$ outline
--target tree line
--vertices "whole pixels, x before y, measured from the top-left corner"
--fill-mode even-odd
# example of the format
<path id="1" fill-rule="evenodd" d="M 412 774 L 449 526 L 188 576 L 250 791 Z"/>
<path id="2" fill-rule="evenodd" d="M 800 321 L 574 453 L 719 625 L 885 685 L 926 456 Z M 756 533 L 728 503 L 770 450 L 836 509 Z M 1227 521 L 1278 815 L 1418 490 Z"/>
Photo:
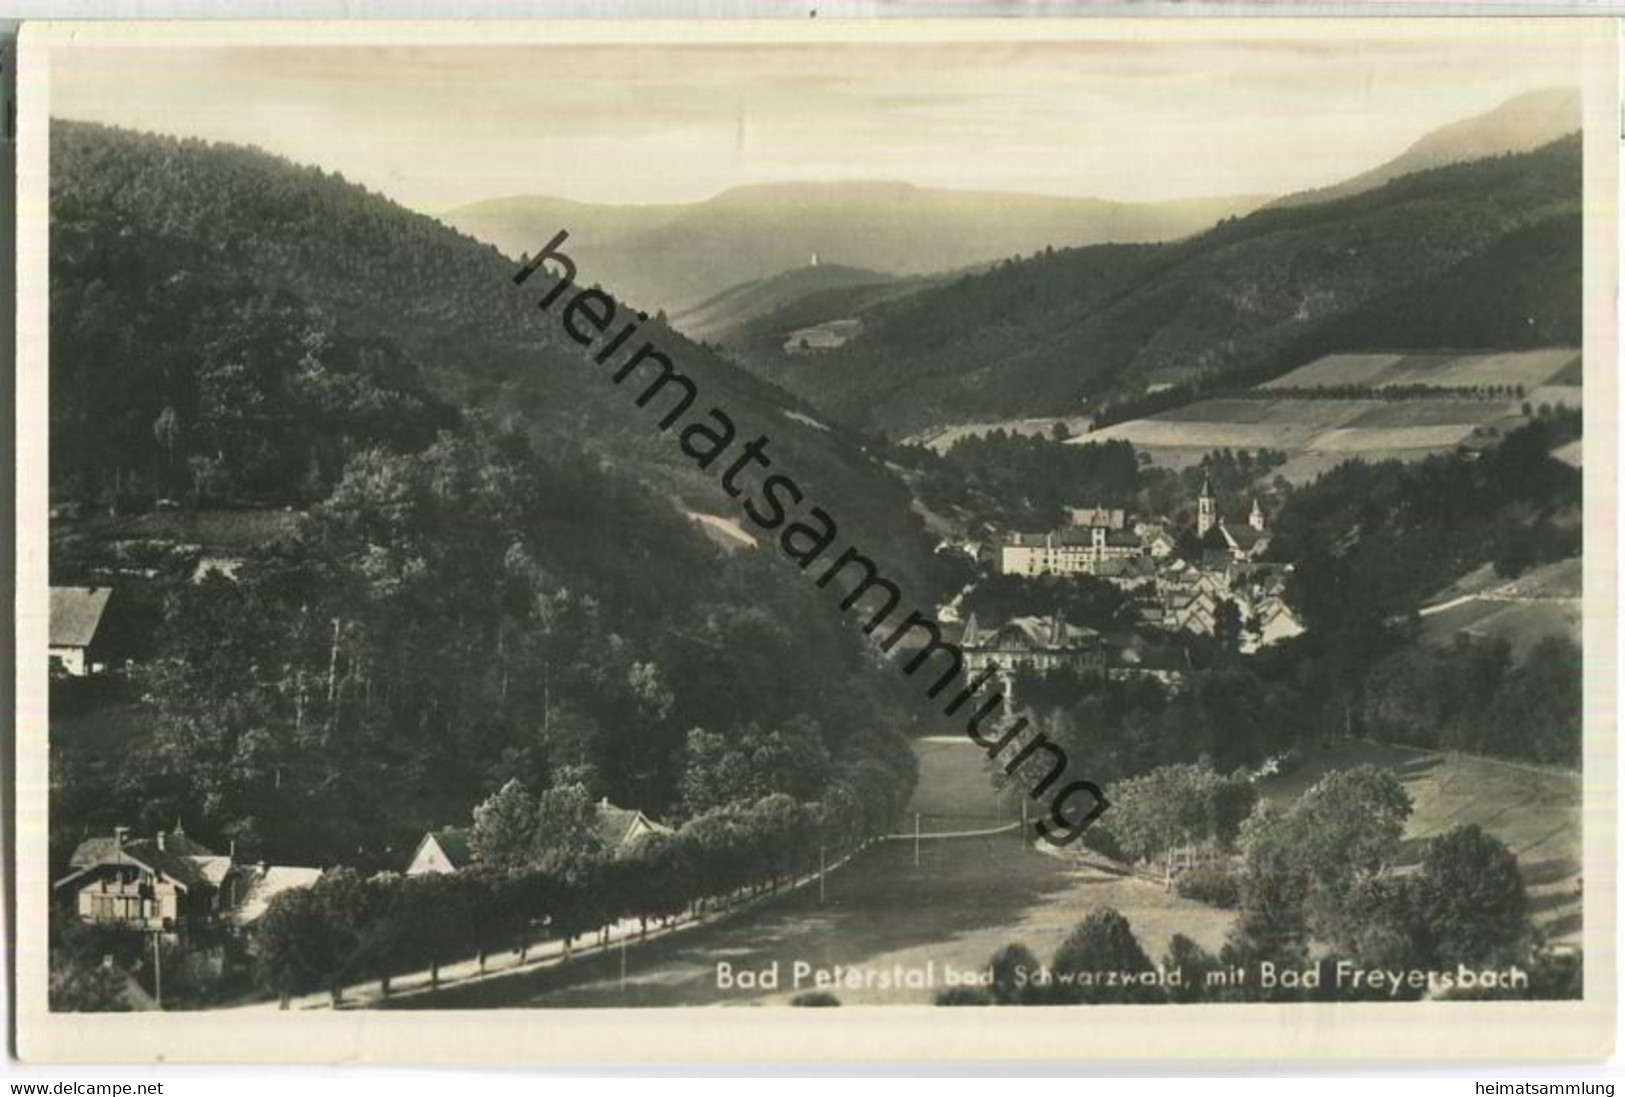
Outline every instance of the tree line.
<path id="1" fill-rule="evenodd" d="M 566 962 L 577 939 L 595 933 L 605 942 L 613 925 L 636 919 L 643 935 L 651 927 L 740 897 L 772 891 L 845 854 L 874 834 L 874 822 L 842 797 L 809 804 L 778 793 L 752 804 L 720 807 L 696 816 L 672 833 L 648 833 L 623 850 L 566 841 L 538 853 L 528 843 L 509 845 L 516 789 L 507 788 L 476 814 L 475 841 L 479 856 L 473 867 L 453 873 L 401 876 L 390 872 L 367 876 L 351 868 L 332 869 L 311 886 L 277 894 L 254 930 L 259 984 L 286 1005 L 293 995 L 325 990 L 338 1005 L 346 987 L 377 979 L 381 996 L 389 996 L 392 977 L 428 969 L 435 988 L 443 965 L 474 956 L 483 972 L 489 954 L 511 948 L 522 962 L 540 932 L 562 943 Z"/>
<path id="2" fill-rule="evenodd" d="M 1527 390 L 1523 384 L 1469 385 L 1438 385 L 1422 383 L 1403 384 L 1337 384 L 1333 385 L 1252 387 L 1213 391 L 1212 397 L 1217 399 L 1262 401 L 1302 399 L 1337 400 L 1376 400 L 1385 402 L 1431 400 L 1509 400 L 1522 398 Z"/>

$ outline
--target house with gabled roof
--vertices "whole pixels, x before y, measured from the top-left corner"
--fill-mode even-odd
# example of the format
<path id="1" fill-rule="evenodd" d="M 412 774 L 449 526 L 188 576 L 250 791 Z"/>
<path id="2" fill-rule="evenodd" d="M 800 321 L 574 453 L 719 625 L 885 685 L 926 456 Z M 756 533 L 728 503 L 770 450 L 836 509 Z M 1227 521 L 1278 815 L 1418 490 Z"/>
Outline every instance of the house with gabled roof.
<path id="1" fill-rule="evenodd" d="M 670 834 L 672 829 L 650 819 L 639 809 L 626 809 L 615 806 L 605 797 L 595 807 L 595 829 L 606 850 L 614 854 L 629 849 L 640 839 L 653 834 Z"/>
<path id="2" fill-rule="evenodd" d="M 472 827 L 447 827 L 427 832 L 416 848 L 405 872 L 409 876 L 456 872 L 473 865 L 476 859 L 470 845 Z M 671 829 L 651 819 L 640 810 L 619 808 L 604 797 L 594 807 L 593 829 L 606 851 L 613 854 L 627 850 L 646 835 L 671 833 Z"/>
<path id="3" fill-rule="evenodd" d="M 250 928 L 268 911 L 271 900 L 281 893 L 294 889 L 313 886 L 322 876 L 324 870 L 318 868 L 290 866 L 270 866 L 261 864 L 247 867 L 248 882 L 243 902 L 231 912 L 231 922 L 242 929 Z"/>
<path id="4" fill-rule="evenodd" d="M 54 674 L 83 677 L 99 673 L 106 669 L 105 660 L 109 631 L 106 625 L 112 587 L 51 586 L 49 594 L 49 630 L 48 639 L 50 666 Z"/>
<path id="5" fill-rule="evenodd" d="M 405 875 L 413 876 L 456 872 L 471 865 L 474 859 L 470 845 L 471 827 L 445 827 L 427 832 L 417 846 L 405 870 Z"/>
<path id="6" fill-rule="evenodd" d="M 990 666 L 1008 675 L 1022 668 L 1045 672 L 1067 668 L 1081 672 L 1104 673 L 1106 658 L 1100 633 L 1094 629 L 1068 624 L 1062 615 L 1014 617 L 992 628 L 982 628 L 974 613 L 967 620 L 958 642 L 964 654 L 964 670 L 970 678 Z"/>
<path id="7" fill-rule="evenodd" d="M 219 855 L 187 837 L 181 828 L 173 835 L 160 831 L 153 839 L 131 839 L 126 828 L 118 827 L 112 836 L 83 840 L 70 858 L 69 873 L 53 883 L 53 891 L 83 921 L 121 924 L 142 930 L 176 933 L 215 923 L 240 901 L 247 886 L 232 857 Z"/>

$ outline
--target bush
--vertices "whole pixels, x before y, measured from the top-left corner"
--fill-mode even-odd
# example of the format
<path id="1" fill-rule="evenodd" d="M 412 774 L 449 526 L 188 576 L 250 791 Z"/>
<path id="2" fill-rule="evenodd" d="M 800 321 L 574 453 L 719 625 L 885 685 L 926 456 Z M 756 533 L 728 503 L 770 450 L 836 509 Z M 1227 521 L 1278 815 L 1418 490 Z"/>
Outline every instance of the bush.
<path id="1" fill-rule="evenodd" d="M 789 1004 L 796 1007 L 837 1007 L 841 1005 L 839 999 L 831 993 L 818 991 L 802 993 L 792 998 Z"/>
<path id="2" fill-rule="evenodd" d="M 1176 881 L 1177 892 L 1182 897 L 1225 909 L 1234 909 L 1240 906 L 1241 886 L 1239 875 L 1235 871 L 1220 865 L 1200 865 L 1179 874 Z"/>

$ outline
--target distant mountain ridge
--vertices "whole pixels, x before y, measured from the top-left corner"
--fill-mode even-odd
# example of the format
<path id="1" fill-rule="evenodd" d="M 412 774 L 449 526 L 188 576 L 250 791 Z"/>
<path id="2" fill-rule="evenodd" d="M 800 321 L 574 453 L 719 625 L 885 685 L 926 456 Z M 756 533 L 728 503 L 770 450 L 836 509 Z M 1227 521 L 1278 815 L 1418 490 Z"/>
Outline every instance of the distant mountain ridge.
<path id="1" fill-rule="evenodd" d="M 536 250 L 560 228 L 569 229 L 583 277 L 614 287 L 620 296 L 648 310 L 684 311 L 727 289 L 807 265 L 814 252 L 825 262 L 894 275 L 939 273 L 1044 249 L 1107 242 L 1140 242 L 1178 239 L 1263 205 L 1268 196 L 1238 196 L 1150 203 L 921 187 L 900 181 L 761 183 L 733 188 L 702 202 L 683 205 L 600 205 L 543 197 L 511 197 L 461 206 L 440 214 L 440 220 L 515 257 Z"/>
<path id="2" fill-rule="evenodd" d="M 1530 92 L 1507 100 L 1490 111 L 1441 127 L 1424 135 L 1395 158 L 1340 183 L 1282 197 L 1269 204 L 1273 207 L 1290 207 L 1339 198 L 1367 191 L 1409 173 L 1495 156 L 1532 151 L 1581 128 L 1580 98 L 1574 89 L 1554 88 Z"/>
<path id="3" fill-rule="evenodd" d="M 767 354 L 784 326 L 808 321 L 805 305 L 757 319 L 747 360 L 753 369 L 808 399 L 834 420 L 899 436 L 956 422 L 1085 413 L 1160 386 L 1227 377 L 1230 383 L 1256 383 L 1334 349 L 1382 345 L 1512 347 L 1579 343 L 1581 147 L 1577 134 L 1532 151 L 1410 173 L 1374 189 L 1327 201 L 1263 209 L 1177 243 L 1083 247 L 1009 262 L 861 310 L 862 333 L 839 349 L 805 359 Z"/>

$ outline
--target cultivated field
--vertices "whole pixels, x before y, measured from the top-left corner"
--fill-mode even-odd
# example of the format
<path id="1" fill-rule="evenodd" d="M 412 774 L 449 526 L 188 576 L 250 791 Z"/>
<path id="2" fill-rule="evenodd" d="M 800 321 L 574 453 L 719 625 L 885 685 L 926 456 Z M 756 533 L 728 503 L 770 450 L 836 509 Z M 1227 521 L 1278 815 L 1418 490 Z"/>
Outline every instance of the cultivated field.
<path id="1" fill-rule="evenodd" d="M 1213 449 L 1276 449 L 1289 455 L 1279 474 L 1294 483 L 1305 483 L 1345 460 L 1412 460 L 1452 449 L 1483 430 L 1507 431 L 1522 421 L 1522 403 L 1580 406 L 1578 349 L 1557 349 L 1479 354 L 1337 354 L 1326 356 L 1259 387 L 1261 391 L 1349 386 L 1373 387 L 1421 385 L 1439 388 L 1523 386 L 1524 396 L 1501 399 L 1334 399 L 1304 398 L 1207 400 L 1073 437 L 1074 444 L 1121 439 L 1146 452 L 1156 464 L 1176 469 L 1195 465 Z"/>
<path id="2" fill-rule="evenodd" d="M 1282 450 L 1289 458 L 1279 473 L 1294 482 L 1305 482 L 1341 462 L 1356 457 L 1371 461 L 1392 459 L 1411 460 L 1453 448 L 1484 427 L 1504 429 L 1521 421 L 1518 401 L 1448 399 L 1404 401 L 1307 399 L 1209 400 L 1175 409 L 1150 418 L 1130 421 L 1074 438 L 1075 444 L 1122 439 L 1147 452 L 1156 464 L 1177 468 L 1197 463 L 1215 448 Z"/>
<path id="3" fill-rule="evenodd" d="M 1415 808 L 1406 830 L 1406 861 L 1419 857 L 1421 842 L 1460 824 L 1475 823 L 1507 844 L 1518 857 L 1529 891 L 1532 916 L 1557 942 L 1580 944 L 1581 914 L 1581 784 L 1579 775 L 1545 767 L 1370 743 L 1352 743 L 1315 753 L 1290 773 L 1264 782 L 1265 796 L 1284 806 L 1329 771 L 1369 763 L 1395 769 L 1413 798 Z"/>
<path id="4" fill-rule="evenodd" d="M 1305 388 L 1350 385 L 1378 387 L 1390 385 L 1426 385 L 1436 387 L 1471 387 L 1483 385 L 1522 385 L 1527 390 L 1554 383 L 1576 384 L 1580 351 L 1571 347 L 1527 351 L 1469 354 L 1337 354 L 1326 356 L 1261 386 L 1265 388 Z"/>

